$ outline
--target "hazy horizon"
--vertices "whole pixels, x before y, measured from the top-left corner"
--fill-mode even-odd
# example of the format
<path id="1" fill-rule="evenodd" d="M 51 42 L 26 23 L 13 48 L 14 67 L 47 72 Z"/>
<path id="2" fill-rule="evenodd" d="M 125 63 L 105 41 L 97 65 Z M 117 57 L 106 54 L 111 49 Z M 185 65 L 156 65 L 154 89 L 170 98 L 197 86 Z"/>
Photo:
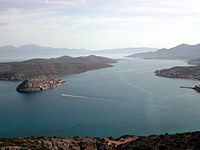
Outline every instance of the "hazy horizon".
<path id="1" fill-rule="evenodd" d="M 131 46 L 133 47 L 115 47 L 111 48 L 97 49 L 89 49 L 82 47 L 83 48 L 69 47 L 59 47 L 59 46 L 57 47 L 45 45 L 38 44 L 32 43 L 29 44 L 27 43 L 28 44 L 16 45 L 11 44 L 7 45 L 0 45 L 0 48 L 5 47 L 9 47 L 9 46 L 13 47 L 18 48 L 25 46 L 35 46 L 44 47 L 48 47 L 58 49 L 63 49 L 61 48 L 66 49 L 70 49 L 74 50 L 75 49 L 80 50 L 78 49 L 82 50 L 80 49 L 84 50 L 97 51 L 111 50 L 120 49 L 130 49 L 128 48 L 133 49 L 148 48 L 154 50 L 152 49 L 157 50 L 158 50 L 158 48 L 152 47 L 139 46 L 137 47 Z"/>
<path id="2" fill-rule="evenodd" d="M 9 45 L 19 46 L 34 43 L 38 45 L 47 46 L 58 48 L 80 48 L 97 50 L 118 48 L 133 47 L 171 48 L 182 43 L 185 43 L 193 45 L 199 43 L 200 39 L 199 35 L 200 31 L 199 27 L 200 23 L 200 1 L 196 0 L 179 0 L 175 1 L 171 0 L 146 0 L 142 1 L 136 0 L 113 0 L 107 1 L 103 0 L 99 1 L 95 0 L 31 0 L 28 1 L 24 0 L 0 0 L 0 46 Z"/>
<path id="3" fill-rule="evenodd" d="M 200 44 L 200 43 L 192 44 L 185 43 L 181 43 L 177 45 L 175 45 L 168 47 L 163 47 L 159 48 L 155 47 L 149 47 L 141 46 L 133 47 L 135 46 L 129 47 L 115 47 L 111 48 L 97 49 L 90 49 L 84 48 L 68 47 L 57 47 L 45 45 L 38 44 L 32 43 L 28 44 L 27 42 L 27 44 L 17 45 L 11 45 L 13 44 L 7 45 L 0 45 L 0 48 L 5 47 L 14 46 L 12 47 L 18 48 L 26 46 L 36 46 L 43 47 L 48 48 L 46 47 L 57 49 L 67 49 L 71 50 L 69 49 L 73 50 L 77 49 L 78 50 L 82 50 L 97 51 L 112 50 L 129 49 L 141 49 L 139 48 L 143 49 L 142 48 L 152 49 L 152 51 L 154 51 L 167 48 L 168 49 L 170 49 L 178 46 L 184 44 L 192 46 Z"/>

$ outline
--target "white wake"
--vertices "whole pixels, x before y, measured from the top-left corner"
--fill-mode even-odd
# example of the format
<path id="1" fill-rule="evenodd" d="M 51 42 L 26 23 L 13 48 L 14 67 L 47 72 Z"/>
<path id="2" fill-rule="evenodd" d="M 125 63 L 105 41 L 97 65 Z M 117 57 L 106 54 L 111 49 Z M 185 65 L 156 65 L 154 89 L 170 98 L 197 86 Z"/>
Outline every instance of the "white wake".
<path id="1" fill-rule="evenodd" d="M 88 96 L 76 95 L 64 94 L 60 94 L 64 97 L 68 97 L 77 98 L 84 99 L 97 100 L 104 100 L 104 101 L 108 99 L 110 100 L 110 98 L 106 98 L 96 97 Z"/>
<path id="2" fill-rule="evenodd" d="M 140 91 L 141 91 L 151 96 L 154 96 L 154 94 L 150 91 L 147 90 L 132 83 L 127 81 L 122 75 L 121 73 L 119 76 L 120 80 L 128 85 L 137 89 Z"/>

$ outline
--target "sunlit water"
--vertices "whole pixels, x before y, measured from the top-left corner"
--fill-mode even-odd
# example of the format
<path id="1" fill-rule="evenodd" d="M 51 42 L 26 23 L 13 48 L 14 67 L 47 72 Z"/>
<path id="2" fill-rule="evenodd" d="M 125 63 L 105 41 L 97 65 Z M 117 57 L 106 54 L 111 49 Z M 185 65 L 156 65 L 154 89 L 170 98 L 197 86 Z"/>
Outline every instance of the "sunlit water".
<path id="1" fill-rule="evenodd" d="M 32 94 L 21 94 L 16 92 L 15 88 L 21 82 L 16 82 L 0 81 L 0 137 L 38 136 L 42 135 L 47 136 L 73 136 L 77 135 L 98 136 L 120 136 L 126 134 L 148 135 L 152 134 L 182 132 L 189 131 L 200 130 L 200 95 L 194 91 L 189 89 L 182 89 L 178 86 L 194 86 L 198 81 L 162 78 L 154 76 L 153 70 L 178 65 L 186 65 L 184 62 L 176 60 L 125 60 L 117 63 L 114 67 L 92 71 L 72 76 L 62 78 L 67 81 L 65 85 L 55 89 Z"/>

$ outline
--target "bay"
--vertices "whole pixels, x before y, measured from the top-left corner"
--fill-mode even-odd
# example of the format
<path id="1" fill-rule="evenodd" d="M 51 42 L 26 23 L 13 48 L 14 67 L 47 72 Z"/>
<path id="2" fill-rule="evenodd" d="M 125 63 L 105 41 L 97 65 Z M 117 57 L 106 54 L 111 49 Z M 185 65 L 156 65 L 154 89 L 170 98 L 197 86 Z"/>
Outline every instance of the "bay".
<path id="1" fill-rule="evenodd" d="M 192 80 L 170 79 L 155 76 L 153 72 L 157 69 L 167 68 L 167 67 L 187 65 L 185 62 L 178 60 L 151 60 L 129 59 L 127 60 L 122 60 L 113 67 L 91 71 L 76 75 L 64 77 L 63 78 L 67 83 L 58 88 L 37 93 L 27 94 L 17 93 L 15 89 L 20 82 L 0 81 L 0 137 L 15 137 L 38 136 L 93 136 L 104 137 L 111 136 L 115 137 L 127 134 L 144 135 L 166 133 L 173 133 L 200 130 L 200 95 L 192 90 L 178 88 L 181 86 L 194 86 L 198 82 Z"/>

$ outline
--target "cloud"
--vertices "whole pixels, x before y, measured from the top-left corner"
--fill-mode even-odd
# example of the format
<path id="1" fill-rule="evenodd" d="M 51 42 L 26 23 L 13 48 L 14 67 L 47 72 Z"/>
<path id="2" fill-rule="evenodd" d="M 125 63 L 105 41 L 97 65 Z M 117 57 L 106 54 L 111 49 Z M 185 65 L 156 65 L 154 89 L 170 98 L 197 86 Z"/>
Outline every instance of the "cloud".
<path id="1" fill-rule="evenodd" d="M 160 40 L 167 41 L 171 44 L 168 39 L 170 35 L 175 42 L 178 39 L 181 43 L 194 40 L 195 42 L 200 39 L 196 36 L 200 34 L 199 26 L 200 24 L 200 1 L 198 0 L 166 0 L 108 0 L 47 0 L 14 0 L 0 0 L 0 35 L 1 33 L 0 42 L 1 45 L 9 44 L 38 43 L 45 43 L 46 45 L 72 47 L 98 48 L 103 47 L 118 47 L 114 45 L 118 43 L 119 47 L 131 46 L 132 41 L 137 41 L 136 43 L 141 44 L 138 46 L 149 46 L 144 44 L 147 43 L 154 46 L 165 43 Z M 106 39 L 104 44 L 100 39 Z"/>
<path id="2" fill-rule="evenodd" d="M 1 7 L 3 7 L 2 5 L 9 7 L 18 7 L 18 8 L 22 7 L 27 8 L 25 7 L 30 8 L 32 8 L 30 7 L 35 8 L 36 6 L 39 7 L 47 7 L 51 4 L 53 5 L 57 5 L 64 4 L 62 5 L 77 4 L 85 4 L 89 2 L 89 0 L 13 0 L 15 1 L 11 0 L 2 0 L 0 1 Z"/>
<path id="3" fill-rule="evenodd" d="M 90 1 L 88 0 L 46 0 L 47 3 L 60 3 L 73 4 L 75 3 L 84 4 Z"/>

